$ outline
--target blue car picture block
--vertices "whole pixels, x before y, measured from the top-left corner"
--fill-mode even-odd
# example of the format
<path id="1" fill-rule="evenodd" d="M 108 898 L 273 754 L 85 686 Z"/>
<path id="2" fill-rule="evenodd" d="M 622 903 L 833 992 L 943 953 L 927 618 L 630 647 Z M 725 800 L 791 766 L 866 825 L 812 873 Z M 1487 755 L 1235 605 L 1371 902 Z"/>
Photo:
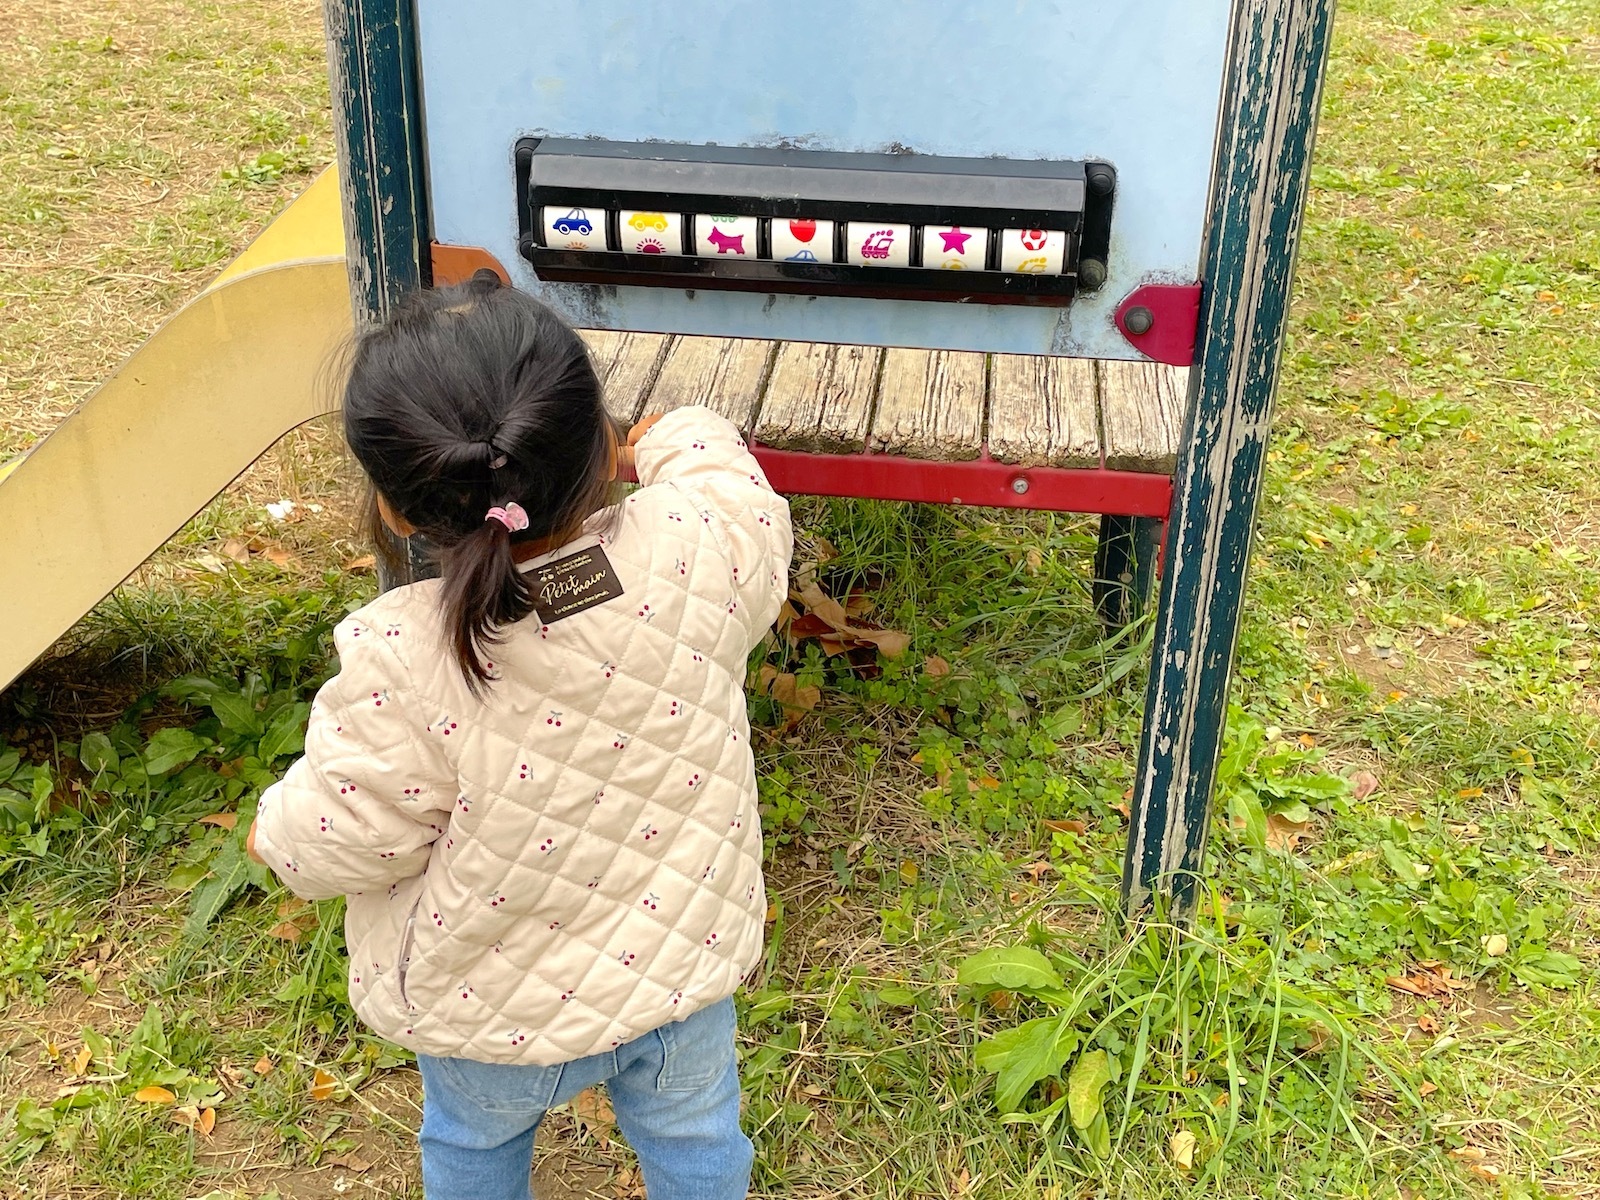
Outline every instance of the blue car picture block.
<path id="1" fill-rule="evenodd" d="M 553 223 L 553 229 L 562 234 L 577 234 L 581 236 L 587 236 L 592 232 L 593 226 L 584 209 L 574 209 L 558 219 Z"/>

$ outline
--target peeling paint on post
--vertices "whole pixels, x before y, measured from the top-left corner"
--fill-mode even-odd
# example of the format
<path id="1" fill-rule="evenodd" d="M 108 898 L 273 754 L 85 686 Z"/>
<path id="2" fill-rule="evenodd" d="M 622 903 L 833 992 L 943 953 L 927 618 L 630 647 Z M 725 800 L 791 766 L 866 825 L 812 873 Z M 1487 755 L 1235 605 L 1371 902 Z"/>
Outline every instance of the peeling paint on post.
<path id="1" fill-rule="evenodd" d="M 1197 354 L 1177 469 L 1123 881 L 1123 900 L 1130 913 L 1144 908 L 1156 892 L 1172 895 L 1180 912 L 1191 909 L 1203 855 L 1253 527 L 1262 476 L 1333 10 L 1333 0 L 1235 0 L 1202 268 L 1204 287 Z"/>
<path id="2" fill-rule="evenodd" d="M 427 225 L 414 16 L 411 0 L 325 0 L 324 7 L 336 141 L 343 189 L 343 211 L 352 297 L 358 327 L 381 319 L 400 296 L 428 282 Z"/>

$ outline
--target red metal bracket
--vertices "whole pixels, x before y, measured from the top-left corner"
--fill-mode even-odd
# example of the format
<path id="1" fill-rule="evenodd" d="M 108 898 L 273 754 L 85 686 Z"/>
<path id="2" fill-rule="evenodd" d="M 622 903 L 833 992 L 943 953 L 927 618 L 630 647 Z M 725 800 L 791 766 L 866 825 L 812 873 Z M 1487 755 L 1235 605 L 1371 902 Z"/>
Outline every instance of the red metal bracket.
<path id="1" fill-rule="evenodd" d="M 1169 476 L 1092 468 L 1019 467 L 984 457 L 964 462 L 924 461 L 877 453 L 833 455 L 786 451 L 753 444 L 752 449 L 775 490 L 781 493 L 857 497 L 959 505 L 971 505 L 1168 518 L 1173 483 Z"/>
<path id="2" fill-rule="evenodd" d="M 1201 295 L 1201 284 L 1147 284 L 1138 288 L 1122 301 L 1114 314 L 1115 323 L 1129 343 L 1152 360 L 1176 366 L 1193 365 Z"/>

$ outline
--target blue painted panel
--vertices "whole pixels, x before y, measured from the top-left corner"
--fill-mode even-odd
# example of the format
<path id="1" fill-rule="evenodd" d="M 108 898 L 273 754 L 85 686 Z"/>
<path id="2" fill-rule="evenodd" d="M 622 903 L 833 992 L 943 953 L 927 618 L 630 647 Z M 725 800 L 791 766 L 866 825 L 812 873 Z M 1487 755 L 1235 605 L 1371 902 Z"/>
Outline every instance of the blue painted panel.
<path id="1" fill-rule="evenodd" d="M 541 0 L 417 0 L 433 234 L 441 242 L 486 247 L 506 265 L 519 285 L 541 294 L 579 324 L 604 328 L 1119 358 L 1137 357 L 1110 322 L 1117 303 L 1142 281 L 1193 281 L 1197 276 L 1228 19 L 1228 0 L 882 0 L 815 0 L 802 7 L 757 0 L 597 0 L 589 5 Z M 897 144 L 926 154 L 1110 160 L 1120 172 L 1107 285 L 1065 310 L 539 283 L 517 253 L 511 147 L 523 135 L 880 151 Z"/>

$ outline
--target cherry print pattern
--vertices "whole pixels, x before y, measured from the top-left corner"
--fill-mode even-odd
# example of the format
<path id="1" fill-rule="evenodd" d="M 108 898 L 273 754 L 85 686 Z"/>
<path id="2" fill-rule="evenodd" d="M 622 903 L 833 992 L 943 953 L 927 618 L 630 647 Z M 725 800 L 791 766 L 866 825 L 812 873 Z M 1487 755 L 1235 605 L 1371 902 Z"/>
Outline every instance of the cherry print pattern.
<path id="1" fill-rule="evenodd" d="M 401 626 L 396 624 L 389 624 L 386 630 L 386 637 L 392 638 L 396 638 L 400 637 L 401 631 Z"/>
<path id="2" fill-rule="evenodd" d="M 694 773 L 687 782 L 687 785 L 690 790 L 694 790 L 700 785 L 701 777 L 698 773 Z"/>
<path id="3" fill-rule="evenodd" d="M 601 669 L 604 678 L 609 679 L 613 677 L 616 669 L 616 664 L 608 661 L 601 664 Z"/>
<path id="4" fill-rule="evenodd" d="M 549 922 L 548 931 L 555 931 L 562 927 L 562 922 L 558 920 Z"/>
<path id="5" fill-rule="evenodd" d="M 631 735 L 619 731 L 616 735 L 612 744 L 613 748 L 617 750 L 623 750 L 631 739 Z"/>
<path id="6" fill-rule="evenodd" d="M 549 854 L 556 848 L 556 844 L 553 838 L 546 837 L 537 847 L 541 853 Z"/>
<path id="7" fill-rule="evenodd" d="M 329 832 L 334 828 L 330 817 L 322 816 L 319 819 L 319 831 L 325 833 Z"/>
<path id="8" fill-rule="evenodd" d="M 671 1006 L 677 1006 L 680 1002 L 683 996 L 683 992 L 680 990 L 672 992 L 670 999 Z"/>
<path id="9" fill-rule="evenodd" d="M 681 576 L 687 575 L 687 564 L 682 558 L 675 558 L 675 568 Z"/>
<path id="10" fill-rule="evenodd" d="M 747 887 L 746 894 L 746 901 L 754 901 L 756 890 L 755 884 L 752 884 Z"/>
<path id="11" fill-rule="evenodd" d="M 503 952 L 503 942 L 497 940 L 492 947 L 494 953 L 499 954 Z"/>
<path id="12" fill-rule="evenodd" d="M 437 927 L 443 928 L 444 924 L 441 914 L 435 911 L 431 915 L 432 919 Z"/>
<path id="13" fill-rule="evenodd" d="M 669 703 L 668 712 L 668 716 L 677 716 L 681 714 L 683 710 L 683 706 L 680 700 L 673 700 Z"/>
<path id="14" fill-rule="evenodd" d="M 648 842 L 659 835 L 660 830 L 650 824 L 646 824 L 640 831 L 643 835 L 644 841 Z"/>
<path id="15" fill-rule="evenodd" d="M 601 803 L 605 794 L 604 789 L 600 789 L 594 794 L 593 803 L 597 805 Z"/>
<path id="16" fill-rule="evenodd" d="M 549 630 L 549 626 L 541 624 L 539 631 L 539 636 L 543 639 L 547 640 Z"/>
<path id="17" fill-rule="evenodd" d="M 702 653 L 696 650 L 692 650 L 692 661 L 699 663 L 704 661 Z"/>
<path id="18" fill-rule="evenodd" d="M 560 993 L 559 997 L 560 1001 L 564 1003 L 569 1001 L 575 996 L 576 988 L 569 988 Z"/>
<path id="19" fill-rule="evenodd" d="M 520 1032 L 520 1030 L 514 1029 L 508 1035 L 509 1044 L 513 1046 L 519 1046 L 527 1040 L 527 1035 Z"/>
<path id="20" fill-rule="evenodd" d="M 423 792 L 423 788 L 419 787 L 407 787 L 402 789 L 402 795 L 407 797 L 416 798 L 421 796 Z"/>
<path id="21" fill-rule="evenodd" d="M 619 954 L 619 962 L 624 966 L 632 966 L 636 958 L 636 954 L 630 951 Z"/>
<path id="22" fill-rule="evenodd" d="M 561 718 L 563 714 L 559 711 L 551 710 L 547 720 L 547 724 L 559 728 L 562 724 Z"/>
<path id="23" fill-rule="evenodd" d="M 717 868 L 713 865 L 708 865 L 704 870 L 702 876 L 702 881 L 708 882 L 714 879 L 717 873 Z"/>
<path id="24" fill-rule="evenodd" d="M 357 790 L 356 786 L 350 779 L 346 778 L 340 780 L 340 795 L 352 794 Z"/>
<path id="25" fill-rule="evenodd" d="M 299 869 L 297 860 L 292 859 L 285 862 L 285 868 L 294 873 L 299 873 Z"/>
<path id="26" fill-rule="evenodd" d="M 736 829 L 742 828 L 742 812 L 736 812 L 729 826 Z"/>
<path id="27" fill-rule="evenodd" d="M 709 948 L 714 947 L 718 944 L 719 936 L 716 932 L 711 932 L 704 941 L 705 946 Z"/>
<path id="28" fill-rule="evenodd" d="M 666 514 L 668 519 L 681 524 L 683 519 L 679 512 L 674 511 L 670 511 Z"/>
<path id="29" fill-rule="evenodd" d="M 490 899 L 489 904 L 491 908 L 497 908 L 506 902 L 506 896 L 498 894 Z"/>
<path id="30" fill-rule="evenodd" d="M 381 707 L 388 698 L 387 688 L 370 694 L 375 707 Z"/>
<path id="31" fill-rule="evenodd" d="M 656 613 L 647 602 L 641 606 L 636 615 L 642 618 L 648 623 L 654 620 Z"/>
<path id="32" fill-rule="evenodd" d="M 470 812 L 470 804 L 468 798 L 465 794 L 460 794 L 457 799 L 457 805 L 462 813 L 466 814 Z"/>
<path id="33" fill-rule="evenodd" d="M 660 897 L 652 893 L 647 893 L 641 900 L 641 905 L 652 912 L 658 910 Z"/>
<path id="34" fill-rule="evenodd" d="M 586 885 L 586 889 L 596 889 L 601 877 L 598 875 L 594 875 Z"/>
<path id="35" fill-rule="evenodd" d="M 529 776 L 529 764 L 523 762 L 519 767 L 519 779 L 526 780 Z"/>
<path id="36" fill-rule="evenodd" d="M 757 520 L 759 524 L 771 526 L 772 522 L 769 514 L 763 511 L 763 512 L 757 514 Z"/>
<path id="37" fill-rule="evenodd" d="M 705 441 L 697 440 L 691 443 L 691 448 L 698 450 L 705 450 L 707 447 Z"/>
<path id="38" fill-rule="evenodd" d="M 459 988 L 462 1000 L 466 1000 L 470 997 L 475 995 L 475 989 L 465 982 Z"/>

